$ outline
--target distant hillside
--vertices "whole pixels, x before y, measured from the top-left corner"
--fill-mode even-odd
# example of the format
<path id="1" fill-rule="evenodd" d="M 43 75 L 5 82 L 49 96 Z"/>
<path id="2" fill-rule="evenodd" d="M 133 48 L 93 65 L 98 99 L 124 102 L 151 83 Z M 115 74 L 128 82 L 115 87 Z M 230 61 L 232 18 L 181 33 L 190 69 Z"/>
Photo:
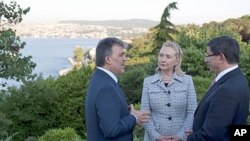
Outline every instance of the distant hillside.
<path id="1" fill-rule="evenodd" d="M 84 21 L 86 20 L 82 21 L 60 21 L 60 23 L 73 23 L 87 25 L 98 25 L 107 26 L 122 27 L 126 28 L 137 27 L 143 27 L 147 28 L 152 27 L 158 24 L 160 22 L 156 21 L 149 20 L 143 19 L 131 19 L 129 20 L 113 20 L 97 21 Z"/>

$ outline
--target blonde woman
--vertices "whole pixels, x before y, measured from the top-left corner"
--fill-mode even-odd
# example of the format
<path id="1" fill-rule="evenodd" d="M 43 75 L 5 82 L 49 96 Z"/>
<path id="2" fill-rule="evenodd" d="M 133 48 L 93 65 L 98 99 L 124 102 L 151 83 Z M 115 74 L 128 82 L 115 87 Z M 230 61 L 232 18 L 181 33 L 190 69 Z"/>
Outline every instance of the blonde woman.
<path id="1" fill-rule="evenodd" d="M 145 132 L 144 141 L 166 141 L 170 140 L 173 141 L 185 140 L 185 131 L 192 129 L 193 117 L 197 104 L 196 94 L 192 78 L 191 76 L 184 73 L 181 69 L 182 56 L 183 54 L 181 49 L 179 45 L 175 42 L 167 41 L 161 48 L 158 58 L 158 66 L 156 70 L 156 74 L 145 78 L 144 81 L 142 94 L 141 105 L 141 110 L 146 110 L 151 112 L 151 119 L 149 123 L 144 124 Z"/>

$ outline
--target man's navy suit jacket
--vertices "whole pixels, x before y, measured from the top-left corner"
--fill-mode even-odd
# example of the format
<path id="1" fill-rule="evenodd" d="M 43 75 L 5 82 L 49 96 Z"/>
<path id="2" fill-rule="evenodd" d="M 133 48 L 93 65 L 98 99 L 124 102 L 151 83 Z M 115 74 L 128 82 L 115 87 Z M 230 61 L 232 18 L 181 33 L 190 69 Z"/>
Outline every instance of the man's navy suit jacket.
<path id="1" fill-rule="evenodd" d="M 249 106 L 249 88 L 246 80 L 239 68 L 237 68 L 227 73 L 222 77 L 208 90 L 206 94 L 200 102 L 198 106 L 194 115 L 193 129 L 193 133 L 188 137 L 187 141 L 229 141 L 230 135 L 229 125 L 235 125 L 246 124 L 248 114 Z"/>
<path id="2" fill-rule="evenodd" d="M 133 134 L 132 134 L 136 124 L 136 118 L 130 114 L 128 106 L 124 94 L 119 86 L 107 73 L 100 69 L 96 69 L 91 79 L 86 98 L 86 106 L 85 113 L 86 117 L 87 133 L 87 140 L 90 141 L 133 141 Z"/>

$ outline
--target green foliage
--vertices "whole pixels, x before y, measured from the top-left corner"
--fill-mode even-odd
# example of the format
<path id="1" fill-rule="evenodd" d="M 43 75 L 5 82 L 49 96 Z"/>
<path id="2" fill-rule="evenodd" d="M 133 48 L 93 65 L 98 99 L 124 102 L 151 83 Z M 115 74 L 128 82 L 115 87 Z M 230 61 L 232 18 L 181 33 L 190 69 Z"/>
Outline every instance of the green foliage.
<path id="1" fill-rule="evenodd" d="M 1 59 L 0 66 L 0 78 L 9 79 L 13 79 L 19 81 L 23 81 L 23 82 L 27 80 L 32 79 L 36 76 L 32 75 L 32 71 L 35 67 L 36 65 L 35 63 L 31 61 L 31 56 L 26 57 L 21 55 L 20 50 L 24 48 L 25 44 L 25 42 L 21 42 L 19 37 L 17 36 L 16 35 L 15 31 L 9 28 L 5 28 L 4 25 L 7 24 L 16 24 L 22 21 L 22 15 L 25 15 L 29 10 L 29 8 L 24 9 L 24 10 L 20 8 L 20 6 L 15 2 L 11 2 L 10 4 L 6 4 L 2 1 L 0 1 L 0 12 L 1 10 L 0 17 L 0 61 Z M 1 85 L 5 86 L 4 84 Z"/>
<path id="2" fill-rule="evenodd" d="M 84 53 L 83 49 L 80 47 L 76 47 L 74 50 L 74 57 L 77 62 L 82 62 Z"/>
<path id="3" fill-rule="evenodd" d="M 240 45 L 241 48 L 240 49 L 241 56 L 240 54 L 240 65 L 241 69 L 246 77 L 247 81 L 248 79 L 248 84 L 250 88 L 250 63 L 249 65 L 250 59 L 250 44 L 243 43 L 241 44 Z"/>
<path id="4" fill-rule="evenodd" d="M 211 78 L 204 78 L 196 76 L 191 78 L 193 79 L 196 92 L 197 97 L 197 101 L 200 101 L 205 94 L 212 80 Z"/>
<path id="5" fill-rule="evenodd" d="M 143 141 L 144 135 L 144 130 L 143 126 L 138 126 L 140 125 L 136 126 L 133 133 L 133 137 L 134 141 Z M 139 104 L 134 104 L 134 108 L 137 110 L 140 110 L 140 106 L 142 105 Z"/>
<path id="6" fill-rule="evenodd" d="M 82 64 L 84 53 L 82 48 L 78 46 L 74 49 L 73 55 L 74 53 L 73 58 L 69 58 L 70 60 L 70 62 L 73 67 L 71 68 L 76 69 L 80 69 L 81 68 L 83 64 Z"/>
<path id="7" fill-rule="evenodd" d="M 151 42 L 150 44 L 149 37 L 146 35 L 139 37 L 133 39 L 131 44 L 129 44 L 129 47 L 126 55 L 127 55 L 128 58 L 137 58 L 145 56 L 147 52 L 151 52 L 152 51 L 151 46 Z"/>
<path id="8" fill-rule="evenodd" d="M 178 32 L 178 34 L 176 34 L 175 39 L 179 44 L 182 48 L 187 48 L 194 47 L 202 51 L 202 50 L 206 50 L 205 49 L 204 45 L 205 46 L 207 39 L 208 38 L 206 34 L 207 30 L 205 30 L 201 29 L 198 25 L 190 24 L 191 25 L 183 26 L 177 26 L 176 29 Z"/>
<path id="9" fill-rule="evenodd" d="M 5 123 L 6 126 L 2 126 L 3 130 L 1 133 L 7 134 L 7 132 L 11 134 L 16 132 L 20 132 L 19 135 L 14 137 L 17 140 L 21 140 L 28 139 L 42 135 L 46 130 L 56 128 L 61 128 L 70 127 L 74 129 L 84 137 L 85 129 L 84 107 L 86 90 L 89 82 L 90 76 L 92 73 L 92 69 L 89 67 L 78 70 L 74 70 L 65 76 L 59 77 L 56 81 L 52 78 L 45 79 L 45 80 L 39 77 L 36 80 L 27 82 L 18 89 L 14 87 L 8 88 L 8 91 L 1 91 L 0 110 L 4 115 L 0 117 L 0 121 Z M 11 127 L 7 126 L 8 120 L 12 121 Z"/>
<path id="10" fill-rule="evenodd" d="M 1 135 L 0 137 L 0 141 L 12 141 L 14 136 L 16 136 L 18 133 L 19 132 L 15 133 L 12 135 L 8 136 L 4 139 L 3 140 Z"/>
<path id="11" fill-rule="evenodd" d="M 182 63 L 182 67 L 183 71 L 184 71 L 193 76 L 201 76 L 206 77 L 211 76 L 211 74 L 208 69 L 204 62 L 204 54 L 198 49 L 194 47 L 188 47 L 190 48 L 183 49 L 184 54 Z"/>
<path id="12" fill-rule="evenodd" d="M 133 39 L 133 42 L 130 44 L 128 52 L 128 57 L 132 59 L 137 58 L 136 60 L 138 60 L 140 64 L 141 63 L 139 58 L 143 56 L 154 55 L 158 52 L 164 42 L 168 40 L 173 40 L 172 35 L 176 34 L 178 32 L 175 30 L 175 26 L 169 21 L 170 15 L 171 17 L 170 11 L 174 9 L 178 9 L 176 5 L 178 3 L 176 2 L 172 2 L 166 7 L 162 15 L 160 23 L 154 27 L 153 27 L 150 29 L 148 34 L 137 38 Z"/>
<path id="13" fill-rule="evenodd" d="M 169 20 L 171 16 L 170 12 L 171 10 L 178 9 L 176 5 L 177 5 L 177 2 L 173 2 L 169 4 L 168 5 L 165 9 L 162 15 L 160 23 L 150 30 L 150 32 L 153 36 L 152 37 L 153 50 L 152 52 L 153 54 L 158 53 L 163 43 L 167 41 L 167 40 L 171 40 L 173 39 L 171 35 L 171 34 L 175 34 L 178 32 L 175 29 L 175 25 L 169 21 Z"/>
<path id="14" fill-rule="evenodd" d="M 143 141 L 144 135 L 144 130 L 143 126 L 136 126 L 134 132 L 133 131 L 134 138 L 133 136 L 134 141 Z"/>
<path id="15" fill-rule="evenodd" d="M 119 77 L 119 82 L 126 95 L 129 104 L 130 103 L 139 103 L 141 99 L 141 95 L 142 91 L 143 83 L 145 77 L 151 74 L 154 74 L 155 65 L 154 61 L 149 62 L 151 63 L 145 64 L 137 65 L 129 68 L 124 74 Z"/>
<path id="16" fill-rule="evenodd" d="M 227 28 L 227 29 L 240 34 L 242 35 L 243 34 L 250 34 L 250 15 L 245 15 L 240 18 L 236 19 L 234 19 L 230 18 L 223 22 L 223 26 Z"/>
<path id="17" fill-rule="evenodd" d="M 149 52 L 152 52 L 152 45 L 148 36 L 146 35 L 133 39 L 133 41 L 130 45 L 129 43 L 129 47 L 127 51 L 127 56 L 129 59 L 126 63 L 126 65 L 131 66 L 139 65 L 142 64 L 146 64 L 150 62 Z"/>
<path id="18" fill-rule="evenodd" d="M 201 27 L 193 24 L 185 26 L 178 26 L 177 29 L 179 33 L 180 34 L 176 34 L 175 38 L 177 43 L 179 43 L 182 48 L 184 54 L 183 59 L 182 67 L 184 71 L 193 76 L 196 76 L 211 77 L 212 74 L 209 71 L 205 63 L 204 62 L 204 54 L 206 50 L 206 43 L 212 38 L 219 36 L 225 35 L 230 36 L 238 40 L 239 40 L 239 35 L 236 34 L 231 31 L 228 30 L 220 24 L 215 22 L 211 22 L 207 24 L 203 24 Z"/>
<path id="19" fill-rule="evenodd" d="M 217 36 L 226 35 L 231 36 L 235 38 L 237 38 L 237 34 L 236 36 L 232 31 L 228 30 L 220 24 L 215 22 L 209 22 L 211 23 L 201 25 L 203 26 L 194 25 L 196 24 L 191 24 L 184 26 L 177 26 L 176 29 L 178 32 L 174 38 L 179 44 L 181 47 L 185 48 L 194 47 L 198 49 L 202 52 L 206 50 L 205 46 L 208 41 L 213 38 Z"/>
<path id="20" fill-rule="evenodd" d="M 127 97 L 128 103 L 138 103 L 140 100 L 141 93 L 142 91 L 142 87 L 143 81 L 146 75 L 147 75 L 143 69 L 142 67 L 135 67 L 126 72 L 120 77 L 119 82 L 125 93 Z M 132 82 L 134 83 L 131 83 Z"/>
<path id="21" fill-rule="evenodd" d="M 250 125 L 250 113 L 249 111 L 247 121 L 247 125 Z M 250 110 L 250 107 L 249 108 Z"/>
<path id="22" fill-rule="evenodd" d="M 38 138 L 38 141 L 83 141 L 80 136 L 76 134 L 75 130 L 72 128 L 67 128 L 63 129 L 51 129 L 47 131 L 46 132 L 44 135 Z"/>
<path id="23" fill-rule="evenodd" d="M 7 20 L 9 24 L 10 23 L 14 23 L 14 24 L 18 23 L 22 21 L 22 15 L 24 15 L 28 13 L 30 9 L 29 7 L 23 10 L 15 1 L 11 1 L 10 4 L 6 4 L 2 1 L 0 1 L 0 9 L 1 13 L 0 18 L 0 23 L 3 24 L 5 24 L 1 22 Z"/>
<path id="24" fill-rule="evenodd" d="M 11 120 L 6 117 L 5 114 L 4 114 L 0 112 L 0 126 L 1 124 L 0 129 L 0 140 L 8 136 L 8 132 L 7 131 L 10 127 L 11 123 L 12 124 Z"/>
<path id="25" fill-rule="evenodd" d="M 11 134 L 19 132 L 18 136 L 13 137 L 17 140 L 23 140 L 26 138 L 33 136 L 38 136 L 43 134 L 47 129 L 52 128 L 56 128 L 60 124 L 58 120 L 60 116 L 58 115 L 57 100 L 56 90 L 52 87 L 54 84 L 54 80 L 50 78 L 44 80 L 40 78 L 31 82 L 29 82 L 24 85 L 19 89 L 15 88 L 9 88 L 6 97 L 0 106 L 0 110 L 6 115 L 6 117 L 12 121 L 12 125 L 8 132 Z"/>
<path id="26" fill-rule="evenodd" d="M 76 70 L 71 71 L 71 72 L 64 76 L 59 77 L 56 81 L 55 88 L 59 97 L 59 112 L 61 116 L 60 117 L 61 128 L 70 127 L 76 130 L 76 131 L 79 135 L 84 136 L 85 126 L 85 120 L 84 116 L 85 110 L 85 98 L 86 92 L 92 72 L 93 70 L 89 67 L 83 67 L 82 69 Z"/>

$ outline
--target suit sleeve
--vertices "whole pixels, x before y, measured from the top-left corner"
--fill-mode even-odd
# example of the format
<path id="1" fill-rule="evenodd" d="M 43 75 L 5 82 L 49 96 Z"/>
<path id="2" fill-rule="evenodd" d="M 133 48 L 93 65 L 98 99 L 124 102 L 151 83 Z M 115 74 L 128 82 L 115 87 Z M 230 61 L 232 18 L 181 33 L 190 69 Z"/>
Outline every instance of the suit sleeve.
<path id="1" fill-rule="evenodd" d="M 121 94 L 116 91 L 115 87 L 108 87 L 106 86 L 101 89 L 96 101 L 96 106 L 98 118 L 99 125 L 104 135 L 104 137 L 109 138 L 114 138 L 127 134 L 131 133 L 133 131 L 136 124 L 136 120 L 134 116 L 129 114 L 127 105 L 123 103 L 122 102 L 121 98 Z"/>
<path id="2" fill-rule="evenodd" d="M 141 102 L 141 110 L 143 110 L 150 111 L 151 114 L 151 111 L 149 97 L 149 87 L 147 81 L 146 83 L 146 79 L 145 78 L 143 85 L 142 95 Z M 145 123 L 144 126 L 145 130 L 148 134 L 150 139 L 154 141 L 161 136 L 160 133 L 155 130 L 155 126 L 152 120 L 152 117 L 150 121 L 148 122 L 150 123 Z"/>

